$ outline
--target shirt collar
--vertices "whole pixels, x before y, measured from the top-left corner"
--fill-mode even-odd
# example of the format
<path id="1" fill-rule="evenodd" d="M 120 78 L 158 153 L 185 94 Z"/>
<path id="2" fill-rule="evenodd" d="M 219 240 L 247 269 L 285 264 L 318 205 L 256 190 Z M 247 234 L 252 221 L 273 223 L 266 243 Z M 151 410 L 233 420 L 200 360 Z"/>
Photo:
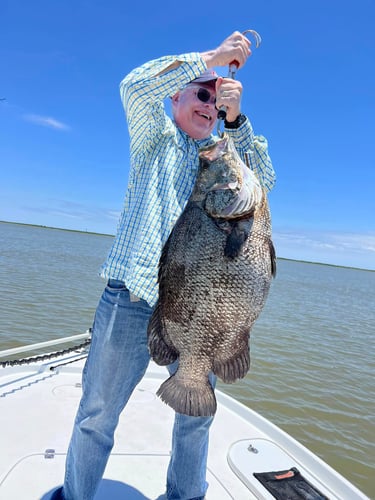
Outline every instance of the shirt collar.
<path id="1" fill-rule="evenodd" d="M 215 137 L 212 133 L 209 137 L 202 139 L 194 139 L 192 138 L 186 133 L 176 125 L 177 128 L 182 136 L 185 138 L 186 142 L 192 143 L 196 145 L 198 149 L 209 145 L 215 142 Z"/>

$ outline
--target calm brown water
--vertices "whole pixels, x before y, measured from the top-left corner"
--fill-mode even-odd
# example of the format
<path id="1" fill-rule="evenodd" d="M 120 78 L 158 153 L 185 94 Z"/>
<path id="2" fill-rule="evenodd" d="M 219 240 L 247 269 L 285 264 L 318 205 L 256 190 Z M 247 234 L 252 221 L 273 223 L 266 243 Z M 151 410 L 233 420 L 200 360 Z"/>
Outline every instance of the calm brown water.
<path id="1" fill-rule="evenodd" d="M 278 276 L 273 284 L 265 310 L 253 329 L 251 344 L 252 365 L 250 373 L 244 380 L 231 386 L 220 384 L 221 388 L 281 427 L 322 458 L 356 485 L 371 498 L 375 498 L 375 399 L 374 384 L 375 362 L 374 349 L 375 317 L 375 272 L 282 260 L 278 260 Z M 105 257 L 113 237 L 14 224 L 0 223 L 0 350 L 81 333 L 91 326 L 93 315 L 104 284 L 98 276 L 98 270 Z"/>

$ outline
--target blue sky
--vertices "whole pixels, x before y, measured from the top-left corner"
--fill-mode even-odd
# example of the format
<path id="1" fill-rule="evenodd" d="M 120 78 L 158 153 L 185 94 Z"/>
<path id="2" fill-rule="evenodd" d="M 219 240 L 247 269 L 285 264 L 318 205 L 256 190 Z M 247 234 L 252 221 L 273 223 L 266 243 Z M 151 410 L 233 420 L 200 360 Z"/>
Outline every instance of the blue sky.
<path id="1" fill-rule="evenodd" d="M 129 2 L 114 0 L 3 0 L 0 4 L 0 98 L 6 98 L 0 105 L 0 220 L 20 222 L 114 234 L 126 187 L 128 171 L 128 135 L 118 89 L 119 82 L 130 70 L 148 60 L 164 55 L 213 49 L 234 30 L 256 29 L 262 36 L 262 45 L 237 74 L 244 87 L 242 108 L 251 119 L 256 132 L 267 137 L 278 181 L 270 196 L 276 250 L 280 257 L 375 269 L 374 176 L 375 12 L 375 0 L 286 0 L 215 2 L 189 1 L 182 5 L 171 1 L 151 2 Z M 221 75 L 227 75 L 227 68 L 217 68 Z"/>

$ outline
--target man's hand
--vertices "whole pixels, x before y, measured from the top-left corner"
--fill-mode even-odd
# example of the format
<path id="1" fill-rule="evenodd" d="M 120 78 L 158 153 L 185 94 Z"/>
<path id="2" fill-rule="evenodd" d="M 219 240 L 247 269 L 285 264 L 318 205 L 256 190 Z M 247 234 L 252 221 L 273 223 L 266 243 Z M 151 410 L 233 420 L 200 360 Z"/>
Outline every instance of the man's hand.
<path id="1" fill-rule="evenodd" d="M 226 66 L 235 60 L 237 64 L 240 69 L 246 62 L 251 53 L 250 46 L 251 48 L 251 43 L 248 38 L 239 32 L 237 31 L 228 37 L 214 50 L 201 53 L 202 58 L 205 62 L 208 68 L 219 66 Z"/>
<path id="2" fill-rule="evenodd" d="M 226 110 L 226 120 L 229 122 L 234 122 L 241 112 L 241 105 L 242 85 L 240 81 L 227 78 L 219 77 L 216 82 L 216 106 L 219 110 L 221 106 L 225 106 Z"/>

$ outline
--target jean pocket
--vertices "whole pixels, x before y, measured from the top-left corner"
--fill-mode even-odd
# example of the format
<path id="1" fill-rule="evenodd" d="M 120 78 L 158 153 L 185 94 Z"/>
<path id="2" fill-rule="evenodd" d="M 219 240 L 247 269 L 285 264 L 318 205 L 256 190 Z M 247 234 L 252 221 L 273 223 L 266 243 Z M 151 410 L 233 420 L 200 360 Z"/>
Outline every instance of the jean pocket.
<path id="1" fill-rule="evenodd" d="M 107 288 L 118 291 L 127 291 L 127 288 L 124 282 L 120 280 L 113 279 L 109 279 L 107 283 Z"/>

